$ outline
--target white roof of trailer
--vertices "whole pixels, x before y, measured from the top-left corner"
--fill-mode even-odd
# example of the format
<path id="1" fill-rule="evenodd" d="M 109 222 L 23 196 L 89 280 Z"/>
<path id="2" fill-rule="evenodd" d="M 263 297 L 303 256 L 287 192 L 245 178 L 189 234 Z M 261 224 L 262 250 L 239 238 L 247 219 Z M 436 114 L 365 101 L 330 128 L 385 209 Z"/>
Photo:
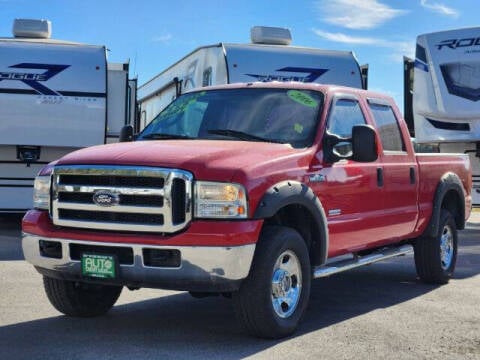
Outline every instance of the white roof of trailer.
<path id="1" fill-rule="evenodd" d="M 217 47 L 223 47 L 227 53 L 228 48 L 235 48 L 239 49 L 243 48 L 247 49 L 252 48 L 262 49 L 276 51 L 289 52 L 296 53 L 300 52 L 305 53 L 309 53 L 313 55 L 318 55 L 333 56 L 345 58 L 354 58 L 356 59 L 354 53 L 350 51 L 326 50 L 321 49 L 297 46 L 283 45 L 257 44 L 250 43 L 246 44 L 222 43 L 215 44 L 199 47 L 189 53 L 167 68 L 147 81 L 138 88 L 140 95 L 142 92 L 142 88 L 149 86 L 153 82 L 159 79 L 164 74 L 181 62 L 196 52 L 203 49 Z M 150 92 L 143 96 L 146 97 L 150 96 Z"/>
<path id="2" fill-rule="evenodd" d="M 75 42 L 63 40 L 54 39 L 36 38 L 10 38 L 0 37 L 0 41 L 9 42 L 33 43 L 40 44 L 59 44 L 68 45 L 99 46 L 97 45 L 90 45 L 82 43 Z"/>
<path id="3" fill-rule="evenodd" d="M 480 27 L 462 27 L 464 28 L 459 28 L 447 30 L 440 31 L 427 33 L 419 35 L 417 36 L 420 37 L 424 37 L 422 36 L 428 37 L 434 35 L 443 35 L 454 34 L 467 31 L 480 31 Z"/>

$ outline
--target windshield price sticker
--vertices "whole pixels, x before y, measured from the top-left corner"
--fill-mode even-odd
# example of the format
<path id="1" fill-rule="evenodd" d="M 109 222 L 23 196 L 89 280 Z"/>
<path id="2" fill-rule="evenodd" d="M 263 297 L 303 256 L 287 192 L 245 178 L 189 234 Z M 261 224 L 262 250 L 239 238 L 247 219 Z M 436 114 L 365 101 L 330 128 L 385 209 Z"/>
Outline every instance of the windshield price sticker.
<path id="1" fill-rule="evenodd" d="M 115 278 L 117 274 L 115 257 L 110 255 L 83 254 L 81 260 L 82 275 L 87 277 L 104 278 L 108 279 Z"/>
<path id="2" fill-rule="evenodd" d="M 296 90 L 289 90 L 287 93 L 288 97 L 292 100 L 300 104 L 310 107 L 315 108 L 318 104 L 318 102 L 309 95 L 307 93 Z"/>

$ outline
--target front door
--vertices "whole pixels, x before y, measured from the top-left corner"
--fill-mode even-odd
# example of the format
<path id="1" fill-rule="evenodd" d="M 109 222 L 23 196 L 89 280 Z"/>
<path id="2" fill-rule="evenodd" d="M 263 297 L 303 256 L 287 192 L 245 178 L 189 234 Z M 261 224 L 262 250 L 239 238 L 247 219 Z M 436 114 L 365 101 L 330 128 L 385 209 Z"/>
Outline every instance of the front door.
<path id="1" fill-rule="evenodd" d="M 379 240 L 379 218 L 384 210 L 384 187 L 378 176 L 382 169 L 381 159 L 375 161 L 370 163 L 361 163 L 350 160 L 340 160 L 325 166 L 317 173 L 313 170 L 309 175 L 310 185 L 314 190 L 324 206 L 327 217 L 330 237 L 329 248 L 329 257 L 341 255 L 345 253 L 358 251 L 363 249 L 369 244 Z M 327 129 L 328 133 L 344 138 L 352 138 L 352 126 L 367 123 L 360 101 L 354 95 L 338 96 L 332 100 L 332 104 L 328 116 Z M 347 154 L 351 149 L 350 143 L 342 143 L 338 150 Z M 325 151 L 322 156 L 326 156 Z"/>

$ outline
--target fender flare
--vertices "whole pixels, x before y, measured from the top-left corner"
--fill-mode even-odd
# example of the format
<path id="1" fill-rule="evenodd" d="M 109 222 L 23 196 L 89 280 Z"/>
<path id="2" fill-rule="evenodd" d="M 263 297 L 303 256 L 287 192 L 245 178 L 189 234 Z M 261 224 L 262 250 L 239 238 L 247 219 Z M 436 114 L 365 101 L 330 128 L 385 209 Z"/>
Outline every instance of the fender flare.
<path id="1" fill-rule="evenodd" d="M 320 201 L 311 188 L 301 182 L 295 181 L 282 181 L 272 186 L 265 192 L 256 209 L 253 218 L 256 219 L 263 219 L 272 217 L 281 209 L 289 205 L 300 205 L 306 208 L 314 219 L 317 230 L 315 234 L 312 234 L 312 239 L 320 245 L 320 260 L 322 265 L 327 261 L 329 242 L 327 217 Z"/>
<path id="2" fill-rule="evenodd" d="M 436 190 L 433 202 L 432 215 L 429 224 L 425 231 L 424 235 L 431 237 L 435 236 L 438 232 L 442 204 L 446 194 L 452 190 L 456 192 L 460 200 L 459 209 L 459 214 L 451 214 L 454 216 L 458 229 L 463 229 L 465 226 L 465 201 L 464 190 L 461 179 L 454 173 L 449 172 L 449 173 L 444 174 L 440 180 Z"/>

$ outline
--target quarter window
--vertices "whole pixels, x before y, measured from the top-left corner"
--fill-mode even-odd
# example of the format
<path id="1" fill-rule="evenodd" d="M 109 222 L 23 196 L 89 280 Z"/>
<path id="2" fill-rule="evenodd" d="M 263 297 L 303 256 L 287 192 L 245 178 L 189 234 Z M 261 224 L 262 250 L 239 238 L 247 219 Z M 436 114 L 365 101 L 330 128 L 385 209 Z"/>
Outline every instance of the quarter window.
<path id="1" fill-rule="evenodd" d="M 405 151 L 405 147 L 398 122 L 391 107 L 387 105 L 383 105 L 374 103 L 369 103 L 370 108 L 374 118 L 379 133 L 383 148 L 386 151 Z"/>

